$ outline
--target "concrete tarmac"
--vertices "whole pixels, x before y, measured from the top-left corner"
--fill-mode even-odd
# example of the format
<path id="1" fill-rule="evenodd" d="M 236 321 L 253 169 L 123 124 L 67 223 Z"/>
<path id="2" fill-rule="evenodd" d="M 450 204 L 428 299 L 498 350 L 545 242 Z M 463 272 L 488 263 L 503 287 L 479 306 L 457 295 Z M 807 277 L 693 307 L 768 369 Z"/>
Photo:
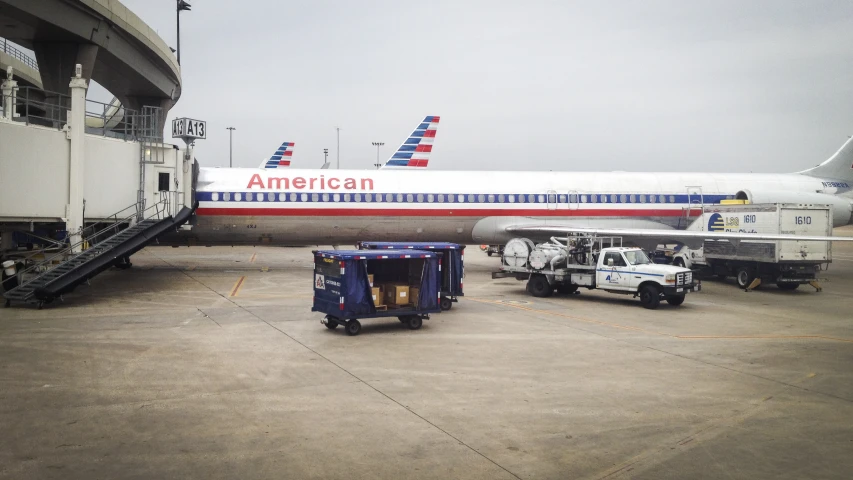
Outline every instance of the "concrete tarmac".
<path id="1" fill-rule="evenodd" d="M 465 296 L 451 311 L 435 315 L 418 331 L 407 330 L 395 319 L 365 320 L 357 338 L 322 327 L 319 313 L 312 313 L 312 248 L 149 247 L 134 256 L 132 270 L 111 270 L 41 311 L 30 307 L 0 308 L 0 479 L 177 478 L 514 479 L 852 478 L 853 466 L 853 245 L 838 245 L 821 294 L 808 287 L 785 293 L 770 285 L 746 294 L 730 282 L 708 281 L 679 308 L 664 304 L 656 311 L 643 310 L 635 299 L 598 292 L 538 299 L 528 296 L 521 281 L 489 278 L 500 261 L 469 246 L 466 258 Z M 853 235 L 846 227 L 835 234 Z"/>

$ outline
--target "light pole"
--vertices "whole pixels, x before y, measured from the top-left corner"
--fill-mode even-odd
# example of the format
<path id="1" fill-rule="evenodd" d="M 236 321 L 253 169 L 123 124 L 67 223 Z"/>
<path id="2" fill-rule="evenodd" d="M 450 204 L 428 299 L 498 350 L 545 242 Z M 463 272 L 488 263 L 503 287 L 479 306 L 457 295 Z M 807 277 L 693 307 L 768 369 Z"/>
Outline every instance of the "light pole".
<path id="1" fill-rule="evenodd" d="M 180 66 L 180 15 L 181 11 L 191 11 L 191 5 L 184 0 L 176 0 L 177 22 L 177 62 Z"/>
<path id="2" fill-rule="evenodd" d="M 384 146 L 384 142 L 372 142 L 372 145 L 376 147 L 377 149 L 377 153 L 376 162 L 374 165 L 378 170 L 381 166 L 380 159 L 379 154 L 380 156 L 380 146 Z"/>
<path id="3" fill-rule="evenodd" d="M 335 127 L 337 132 L 337 147 L 336 151 L 337 159 L 337 169 L 340 169 L 340 127 Z"/>
<path id="4" fill-rule="evenodd" d="M 233 131 L 237 129 L 234 127 L 230 127 L 230 126 L 226 128 L 229 130 L 229 168 L 233 168 Z"/>
<path id="5" fill-rule="evenodd" d="M 328 148 L 324 148 L 323 150 L 324 156 L 324 166 L 328 164 Z"/>

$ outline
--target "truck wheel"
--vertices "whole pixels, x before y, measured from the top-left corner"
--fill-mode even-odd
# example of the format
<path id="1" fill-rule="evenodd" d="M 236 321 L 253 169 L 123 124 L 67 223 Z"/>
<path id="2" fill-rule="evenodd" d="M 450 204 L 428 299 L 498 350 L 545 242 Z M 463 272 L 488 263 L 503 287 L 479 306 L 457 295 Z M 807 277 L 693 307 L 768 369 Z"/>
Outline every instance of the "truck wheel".
<path id="1" fill-rule="evenodd" d="M 531 277 L 528 282 L 528 289 L 533 296 L 542 298 L 544 297 L 548 297 L 553 294 L 553 289 L 544 275 L 536 274 Z"/>
<path id="2" fill-rule="evenodd" d="M 685 264 L 682 258 L 675 258 L 672 263 L 673 265 L 678 267 L 685 268 Z"/>
<path id="3" fill-rule="evenodd" d="M 791 283 L 787 283 L 779 282 L 778 284 L 777 282 L 777 287 L 782 290 L 791 291 L 796 290 L 800 285 L 801 284 Z"/>
<path id="4" fill-rule="evenodd" d="M 752 269 L 745 267 L 741 267 L 737 270 L 736 277 L 737 283 L 739 287 L 746 289 L 756 278 L 754 273 Z"/>
<path id="5" fill-rule="evenodd" d="M 558 285 L 557 288 L 557 292 L 561 294 L 572 294 L 577 291 L 578 287 L 577 285 L 567 285 L 563 284 L 565 285 Z"/>
<path id="6" fill-rule="evenodd" d="M 640 300 L 643 307 L 649 309 L 655 309 L 659 306 L 660 302 L 660 293 L 657 287 L 653 285 L 646 285 L 641 288 L 640 293 Z"/>
<path id="7" fill-rule="evenodd" d="M 674 306 L 678 306 L 682 305 L 685 300 L 685 295 L 669 295 L 671 296 L 667 296 L 666 300 L 669 304 Z"/>
<path id="8" fill-rule="evenodd" d="M 410 330 L 416 330 L 421 328 L 423 321 L 421 317 L 417 315 L 412 315 L 408 317 L 407 325 Z"/>
<path id="9" fill-rule="evenodd" d="M 361 328 L 361 323 L 357 320 L 353 319 L 346 322 L 346 331 L 348 335 L 352 336 L 359 335 Z"/>

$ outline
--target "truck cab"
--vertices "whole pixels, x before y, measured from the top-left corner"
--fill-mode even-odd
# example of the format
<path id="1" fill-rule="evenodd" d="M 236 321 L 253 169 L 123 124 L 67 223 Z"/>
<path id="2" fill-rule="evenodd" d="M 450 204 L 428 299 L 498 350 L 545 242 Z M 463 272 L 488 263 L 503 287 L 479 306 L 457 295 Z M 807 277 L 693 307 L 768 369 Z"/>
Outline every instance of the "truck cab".
<path id="1" fill-rule="evenodd" d="M 627 247 L 609 247 L 601 250 L 596 267 L 595 284 L 596 288 L 615 293 L 632 294 L 639 297 L 643 306 L 652 309 L 657 307 L 663 298 L 672 305 L 681 305 L 687 293 L 700 290 L 700 286 L 693 281 L 693 274 L 689 269 L 677 266 L 657 264 L 653 263 L 642 249 Z"/>

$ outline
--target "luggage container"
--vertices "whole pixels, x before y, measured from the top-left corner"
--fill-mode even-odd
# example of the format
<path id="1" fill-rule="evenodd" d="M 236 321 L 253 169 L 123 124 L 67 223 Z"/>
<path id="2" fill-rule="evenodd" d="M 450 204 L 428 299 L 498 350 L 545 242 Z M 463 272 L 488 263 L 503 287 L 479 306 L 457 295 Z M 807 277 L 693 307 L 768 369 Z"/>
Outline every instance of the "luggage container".
<path id="1" fill-rule="evenodd" d="M 349 335 L 357 335 L 361 329 L 360 319 L 388 317 L 396 317 L 410 329 L 415 330 L 421 328 L 423 320 L 429 319 L 429 313 L 439 313 L 441 309 L 439 303 L 439 260 L 442 253 L 411 249 L 401 250 L 392 249 L 388 250 L 314 250 L 314 297 L 312 310 L 326 314 L 321 321 L 327 328 L 333 329 L 342 324 Z"/>
<path id="2" fill-rule="evenodd" d="M 440 305 L 442 310 L 448 310 L 452 308 L 453 302 L 458 302 L 458 297 L 463 296 L 464 260 L 464 252 L 465 246 L 460 244 L 440 242 L 436 243 L 422 242 L 380 242 L 364 241 L 357 244 L 360 249 L 380 250 L 391 249 L 412 249 L 442 252 L 441 262 Z"/>

